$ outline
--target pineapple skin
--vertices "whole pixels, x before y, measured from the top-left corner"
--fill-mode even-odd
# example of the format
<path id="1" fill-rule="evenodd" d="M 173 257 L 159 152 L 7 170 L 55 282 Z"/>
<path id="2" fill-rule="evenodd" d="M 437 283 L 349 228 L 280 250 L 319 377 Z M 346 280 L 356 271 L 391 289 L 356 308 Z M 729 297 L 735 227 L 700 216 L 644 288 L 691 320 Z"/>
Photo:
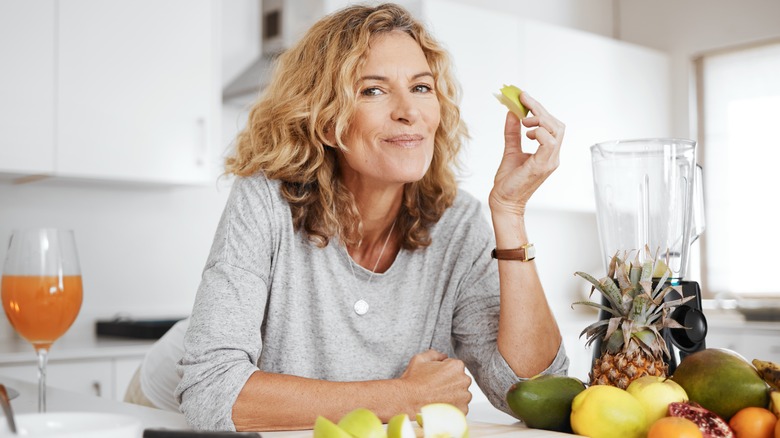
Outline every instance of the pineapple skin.
<path id="1" fill-rule="evenodd" d="M 646 375 L 667 377 L 667 372 L 668 366 L 662 358 L 657 359 L 644 353 L 640 348 L 628 353 L 620 352 L 613 354 L 606 351 L 599 357 L 595 359 L 591 372 L 589 376 L 591 385 L 608 385 L 617 387 L 622 389 L 626 389 L 630 383 L 639 378 Z"/>

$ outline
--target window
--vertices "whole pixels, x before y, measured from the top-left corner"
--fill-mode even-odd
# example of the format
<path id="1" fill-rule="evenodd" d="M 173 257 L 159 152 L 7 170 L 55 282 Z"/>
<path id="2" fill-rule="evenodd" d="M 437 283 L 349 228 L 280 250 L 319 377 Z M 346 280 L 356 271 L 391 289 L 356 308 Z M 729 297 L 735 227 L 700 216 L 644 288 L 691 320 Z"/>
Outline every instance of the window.
<path id="1" fill-rule="evenodd" d="M 704 170 L 706 229 L 702 238 L 702 273 L 705 290 L 714 295 L 725 294 L 747 297 L 770 296 L 780 297 L 780 281 L 776 278 L 780 265 L 777 254 L 780 249 L 780 41 L 774 43 L 704 55 L 697 60 L 700 155 Z"/>

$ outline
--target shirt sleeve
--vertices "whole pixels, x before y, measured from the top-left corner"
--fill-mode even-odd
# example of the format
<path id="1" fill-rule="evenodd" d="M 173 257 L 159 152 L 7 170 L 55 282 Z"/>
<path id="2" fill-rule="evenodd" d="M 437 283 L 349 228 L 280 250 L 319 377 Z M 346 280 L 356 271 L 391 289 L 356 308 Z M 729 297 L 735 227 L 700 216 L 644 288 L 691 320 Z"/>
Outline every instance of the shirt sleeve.
<path id="1" fill-rule="evenodd" d="M 471 266 L 461 283 L 458 300 L 454 312 L 452 324 L 453 345 L 456 356 L 464 362 L 479 386 L 493 406 L 511 415 L 516 416 L 509 408 L 506 399 L 507 392 L 513 384 L 524 379 L 517 376 L 500 353 L 497 344 L 500 303 L 498 270 L 495 262 L 490 256 L 490 250 L 494 247 L 491 231 L 485 220 L 481 217 L 473 219 L 473 223 L 485 222 L 484 227 L 476 226 L 462 242 L 463 259 L 470 261 Z M 567 375 L 569 363 L 562 341 L 556 356 L 542 374 Z M 515 315 L 520 319 L 524 315 Z"/>
<path id="2" fill-rule="evenodd" d="M 273 228 L 268 223 L 268 206 L 264 205 L 257 194 L 257 184 L 253 185 L 243 180 L 237 180 L 226 205 L 196 297 L 188 329 L 184 339 L 184 353 L 178 368 L 182 378 L 175 392 L 188 424 L 195 429 L 235 431 L 232 419 L 232 409 L 237 397 L 251 374 L 257 370 L 257 364 L 262 348 L 261 328 L 268 291 L 268 274 L 272 260 Z"/>

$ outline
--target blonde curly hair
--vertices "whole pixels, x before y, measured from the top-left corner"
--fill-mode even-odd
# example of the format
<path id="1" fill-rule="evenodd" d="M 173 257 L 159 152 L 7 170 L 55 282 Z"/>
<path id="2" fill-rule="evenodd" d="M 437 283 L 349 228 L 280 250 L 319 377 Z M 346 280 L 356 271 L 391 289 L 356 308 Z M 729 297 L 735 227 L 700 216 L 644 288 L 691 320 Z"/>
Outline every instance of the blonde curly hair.
<path id="1" fill-rule="evenodd" d="M 460 90 L 452 74 L 449 56 L 443 48 L 406 9 L 394 4 L 383 4 L 375 7 L 350 6 L 325 17 L 316 23 L 295 46 L 280 55 L 270 84 L 250 111 L 247 127 L 237 136 L 235 152 L 226 159 L 226 172 L 247 177 L 261 170 L 268 178 L 282 181 L 282 194 L 289 203 L 295 228 L 304 230 L 312 241 L 320 247 L 326 246 L 331 237 L 337 236 L 347 245 L 358 245 L 362 237 L 362 222 L 353 196 L 338 179 L 337 149 L 327 146 L 326 131 L 333 128 L 338 148 L 347 150 L 341 139 L 347 129 L 356 105 L 358 76 L 366 59 L 371 36 L 396 30 L 406 32 L 420 45 L 433 74 L 442 118 L 434 139 L 434 152 L 430 167 L 421 180 L 405 185 L 401 209 L 396 225 L 403 237 L 401 247 L 413 250 L 430 244 L 429 229 L 453 203 L 457 190 L 455 172 L 457 154 L 468 135 L 458 107 Z"/>

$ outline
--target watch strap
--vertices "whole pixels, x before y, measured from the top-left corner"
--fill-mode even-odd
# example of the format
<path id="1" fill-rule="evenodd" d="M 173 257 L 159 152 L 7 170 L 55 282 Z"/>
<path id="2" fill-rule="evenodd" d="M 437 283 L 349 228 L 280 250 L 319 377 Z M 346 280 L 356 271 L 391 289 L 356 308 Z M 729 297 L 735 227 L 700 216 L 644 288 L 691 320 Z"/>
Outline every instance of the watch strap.
<path id="1" fill-rule="evenodd" d="M 491 257 L 498 260 L 509 260 L 530 261 L 535 258 L 535 249 L 533 244 L 529 243 L 515 249 L 493 249 L 491 253 Z"/>

